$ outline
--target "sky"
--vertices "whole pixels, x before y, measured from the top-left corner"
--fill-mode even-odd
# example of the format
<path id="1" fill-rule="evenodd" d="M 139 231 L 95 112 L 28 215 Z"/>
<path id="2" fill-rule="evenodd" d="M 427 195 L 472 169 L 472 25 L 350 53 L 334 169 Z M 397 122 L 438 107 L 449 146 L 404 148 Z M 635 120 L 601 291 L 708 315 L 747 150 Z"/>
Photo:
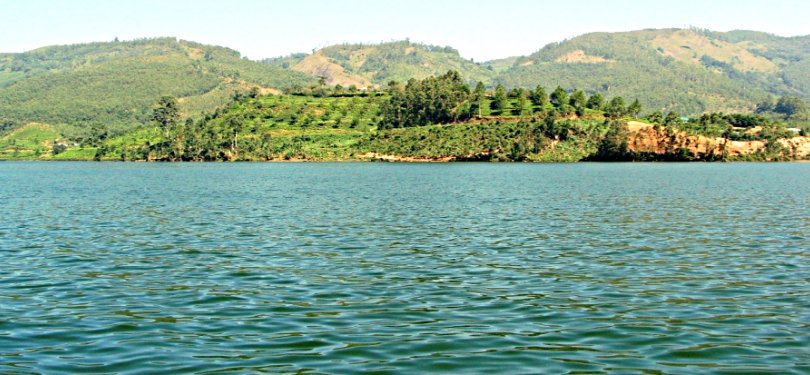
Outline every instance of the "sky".
<path id="1" fill-rule="evenodd" d="M 253 59 L 281 56 L 342 43 L 376 43 L 409 38 L 411 41 L 457 48 L 463 57 L 481 61 L 529 54 L 549 44 L 590 32 L 612 32 L 656 28 L 678 28 L 697 27 L 720 31 L 739 29 L 763 31 L 783 36 L 810 35 L 810 0 L 557 0 L 553 1 L 537 0 L 262 0 L 0 0 L 0 52 L 21 52 L 48 45 L 93 42 L 166 36 L 232 48 Z"/>

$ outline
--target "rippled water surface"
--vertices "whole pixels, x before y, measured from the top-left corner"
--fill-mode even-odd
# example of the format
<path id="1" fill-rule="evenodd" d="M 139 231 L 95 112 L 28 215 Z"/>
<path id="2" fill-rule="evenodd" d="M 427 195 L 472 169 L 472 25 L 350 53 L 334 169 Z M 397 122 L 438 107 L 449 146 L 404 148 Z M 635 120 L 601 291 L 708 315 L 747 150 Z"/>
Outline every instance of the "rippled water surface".
<path id="1" fill-rule="evenodd" d="M 502 164 L 203 164 L 15 163 L 0 163 L 0 373 L 226 373 L 289 372 L 342 373 L 370 372 L 415 374 L 429 372 L 486 373 L 810 373 L 810 164 L 580 164 L 548 165 Z"/>

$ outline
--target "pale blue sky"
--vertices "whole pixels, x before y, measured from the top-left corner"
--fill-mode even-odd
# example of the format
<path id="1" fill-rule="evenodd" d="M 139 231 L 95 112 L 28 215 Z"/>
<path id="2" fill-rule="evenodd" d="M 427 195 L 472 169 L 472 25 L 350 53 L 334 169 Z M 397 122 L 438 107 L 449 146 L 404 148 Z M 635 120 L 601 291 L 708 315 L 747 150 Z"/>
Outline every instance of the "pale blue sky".
<path id="1" fill-rule="evenodd" d="M 235 0 L 221 1 L 199 0 L 0 0 L 0 52 L 19 52 L 47 45 L 111 40 L 116 37 L 125 40 L 144 37 L 169 36 L 233 48 L 254 59 L 304 52 L 327 45 L 348 42 L 379 42 L 408 38 L 412 41 L 453 46 L 465 57 L 480 61 L 530 53 L 549 43 L 589 32 L 696 26 L 721 31 L 744 29 L 763 31 L 785 36 L 810 35 L 810 1 L 806 0 L 557 0 L 553 1 L 509 0 L 410 0 L 404 1 L 372 0 Z"/>

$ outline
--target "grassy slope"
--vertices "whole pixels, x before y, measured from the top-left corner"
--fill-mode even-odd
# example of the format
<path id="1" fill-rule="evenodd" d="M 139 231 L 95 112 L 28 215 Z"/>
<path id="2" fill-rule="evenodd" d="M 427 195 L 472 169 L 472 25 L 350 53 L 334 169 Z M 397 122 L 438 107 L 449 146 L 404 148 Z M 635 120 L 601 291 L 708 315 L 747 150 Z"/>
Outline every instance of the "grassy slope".
<path id="1" fill-rule="evenodd" d="M 489 82 L 494 75 L 492 70 L 461 57 L 456 50 L 449 47 L 441 47 L 400 41 L 388 43 L 366 45 L 360 44 L 346 44 L 327 47 L 303 58 L 271 60 L 276 64 L 283 64 L 315 76 L 325 76 L 329 84 L 354 84 L 361 88 L 369 85 L 384 86 L 391 80 L 404 82 L 411 78 L 422 79 L 432 75 L 439 75 L 451 70 L 459 71 L 467 80 Z"/>
<path id="2" fill-rule="evenodd" d="M 379 119 L 379 105 L 385 97 L 363 97 L 359 96 L 318 98 L 305 96 L 283 95 L 270 95 L 235 103 L 211 118 L 205 127 L 214 134 L 224 134 L 228 124 L 237 119 L 244 124 L 240 137 L 240 149 L 238 155 L 239 160 L 296 159 L 321 160 L 350 159 L 355 150 L 353 146 L 369 133 L 374 132 Z M 106 144 L 108 151 L 104 158 L 118 160 L 123 149 L 130 150 L 127 159 L 137 158 L 137 149 L 148 142 L 153 145 L 160 140 L 160 133 L 151 128 L 146 128 L 111 139 Z M 259 150 L 262 140 L 265 136 L 270 138 L 271 150 Z"/>
<path id="3" fill-rule="evenodd" d="M 21 54 L 7 54 L 0 57 L 0 112 L 4 117 L 23 123 L 32 121 L 83 128 L 91 124 L 101 124 L 113 130 L 125 130 L 146 120 L 153 104 L 164 94 L 184 98 L 184 114 L 193 115 L 226 103 L 233 90 L 253 86 L 281 88 L 314 82 L 311 78 L 299 73 L 242 59 L 237 52 L 226 48 L 209 46 L 167 38 L 125 42 L 101 43 L 48 47 Z"/>
<path id="4" fill-rule="evenodd" d="M 54 141 L 61 137 L 58 131 L 51 126 L 46 124 L 36 123 L 31 123 L 19 128 L 0 138 L 0 160 L 11 159 L 24 159 L 22 160 L 36 159 L 42 156 L 46 157 L 50 151 Z"/>

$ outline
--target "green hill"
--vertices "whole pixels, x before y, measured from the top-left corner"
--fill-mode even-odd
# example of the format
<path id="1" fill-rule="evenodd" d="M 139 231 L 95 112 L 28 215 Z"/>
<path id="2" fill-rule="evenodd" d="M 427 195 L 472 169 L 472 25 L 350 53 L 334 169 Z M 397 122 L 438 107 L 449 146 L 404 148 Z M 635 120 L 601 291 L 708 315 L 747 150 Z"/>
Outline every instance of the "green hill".
<path id="1" fill-rule="evenodd" d="M 80 133 L 92 126 L 101 126 L 113 132 L 121 131 L 146 122 L 152 106 L 163 94 L 178 97 L 185 115 L 193 116 L 226 103 L 234 91 L 259 87 L 265 92 L 315 82 L 312 78 L 300 73 L 243 59 L 238 52 L 224 48 L 167 38 L 130 41 L 45 47 L 25 53 L 0 55 L 0 120 L 17 123 L 40 122 L 54 125 L 63 133 Z"/>
<path id="2" fill-rule="evenodd" d="M 748 31 L 736 31 L 725 33 L 697 30 L 664 29 L 616 33 L 591 33 L 562 42 L 548 45 L 531 55 L 517 59 L 512 66 L 496 77 L 494 82 L 510 86 L 532 87 L 538 84 L 548 87 L 580 88 L 613 96 L 644 98 L 644 108 L 693 114 L 709 111 L 732 111 L 751 110 L 758 103 L 772 96 L 791 95 L 810 98 L 810 37 L 785 38 L 763 33 Z"/>
<path id="3" fill-rule="evenodd" d="M 324 77 L 327 84 L 347 86 L 354 85 L 360 88 L 367 87 L 381 87 L 392 81 L 404 82 L 411 78 L 420 79 L 435 75 L 439 75 L 451 70 L 462 72 L 464 77 L 472 81 L 482 80 L 487 82 L 495 75 L 492 69 L 463 58 L 459 55 L 458 51 L 450 47 L 444 47 L 401 41 L 378 44 L 346 44 L 330 46 L 316 51 L 308 55 L 294 55 L 287 57 L 264 60 L 268 64 L 285 67 L 317 77 Z"/>
<path id="4" fill-rule="evenodd" d="M 528 56 L 505 58 L 477 64 L 462 57 L 453 48 L 432 46 L 404 41 L 370 45 L 352 44 L 330 46 L 309 54 L 299 54 L 265 61 L 273 65 L 287 68 L 325 79 L 327 84 L 363 87 L 383 87 L 391 80 L 403 82 L 411 78 L 422 78 L 455 69 L 471 82 L 481 80 L 491 88 L 500 83 L 509 88 L 542 85 L 550 90 L 557 86 L 568 89 L 581 88 L 591 93 L 599 92 L 608 97 L 616 96 L 645 98 L 642 104 L 648 110 L 674 111 L 690 115 L 716 111 L 750 111 L 760 102 L 775 96 L 791 95 L 810 99 L 810 36 L 786 38 L 755 31 L 714 32 L 696 29 L 662 29 L 614 33 L 592 33 L 549 45 Z"/>

